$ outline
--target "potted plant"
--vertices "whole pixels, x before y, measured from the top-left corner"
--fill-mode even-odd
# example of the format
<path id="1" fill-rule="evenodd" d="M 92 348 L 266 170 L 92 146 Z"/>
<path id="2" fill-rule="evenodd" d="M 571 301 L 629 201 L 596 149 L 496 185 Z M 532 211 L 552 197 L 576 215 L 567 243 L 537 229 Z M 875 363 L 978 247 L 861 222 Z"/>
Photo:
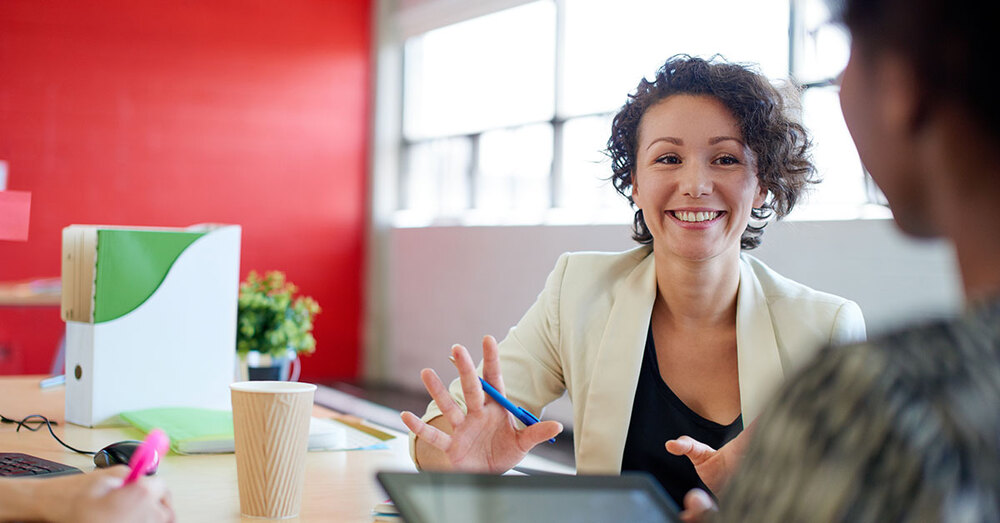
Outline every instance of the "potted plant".
<path id="1" fill-rule="evenodd" d="M 321 310 L 316 301 L 307 296 L 295 296 L 299 288 L 287 280 L 282 271 L 268 271 L 261 278 L 256 271 L 251 271 L 240 287 L 238 302 L 237 335 L 237 352 L 240 362 L 240 378 L 246 380 L 280 380 L 289 378 L 289 366 L 293 363 L 298 364 L 298 354 L 311 354 L 315 349 L 316 342 L 312 334 L 314 316 Z"/>

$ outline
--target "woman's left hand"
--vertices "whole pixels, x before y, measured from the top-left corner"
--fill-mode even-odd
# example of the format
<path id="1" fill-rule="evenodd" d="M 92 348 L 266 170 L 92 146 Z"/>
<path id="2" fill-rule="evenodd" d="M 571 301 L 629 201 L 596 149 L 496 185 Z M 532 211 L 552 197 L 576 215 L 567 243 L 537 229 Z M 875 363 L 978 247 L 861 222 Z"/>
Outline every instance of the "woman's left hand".
<path id="1" fill-rule="evenodd" d="M 666 450 L 672 454 L 689 458 L 700 478 L 712 492 L 717 493 L 724 487 L 739 465 L 756 422 L 754 422 L 736 437 L 717 450 L 686 435 L 674 440 L 668 440 L 665 444 Z"/>

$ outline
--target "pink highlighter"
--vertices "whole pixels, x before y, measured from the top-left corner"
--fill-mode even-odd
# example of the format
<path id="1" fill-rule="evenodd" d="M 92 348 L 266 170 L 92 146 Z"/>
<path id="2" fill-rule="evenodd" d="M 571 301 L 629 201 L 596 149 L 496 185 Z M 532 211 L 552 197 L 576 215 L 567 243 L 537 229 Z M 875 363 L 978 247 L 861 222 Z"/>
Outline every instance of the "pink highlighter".
<path id="1" fill-rule="evenodd" d="M 150 431 L 146 437 L 133 454 L 129 462 L 130 472 L 124 481 L 123 486 L 133 483 L 140 475 L 144 475 L 151 469 L 157 465 L 161 456 L 165 455 L 169 445 L 169 439 L 165 432 L 157 428 Z"/>

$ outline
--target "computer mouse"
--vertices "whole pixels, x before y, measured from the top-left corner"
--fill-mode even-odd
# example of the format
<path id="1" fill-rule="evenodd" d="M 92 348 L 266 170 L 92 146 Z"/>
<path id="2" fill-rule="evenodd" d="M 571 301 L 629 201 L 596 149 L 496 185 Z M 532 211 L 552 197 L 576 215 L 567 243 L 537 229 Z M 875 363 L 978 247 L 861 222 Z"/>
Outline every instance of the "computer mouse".
<path id="1" fill-rule="evenodd" d="M 114 443 L 113 443 L 96 452 L 94 456 L 94 463 L 99 468 L 104 468 L 122 464 L 127 466 L 133 454 L 142 442 L 139 441 L 128 440 Z M 158 465 L 158 458 L 153 466 L 148 470 L 147 475 L 151 475 L 155 473 Z"/>

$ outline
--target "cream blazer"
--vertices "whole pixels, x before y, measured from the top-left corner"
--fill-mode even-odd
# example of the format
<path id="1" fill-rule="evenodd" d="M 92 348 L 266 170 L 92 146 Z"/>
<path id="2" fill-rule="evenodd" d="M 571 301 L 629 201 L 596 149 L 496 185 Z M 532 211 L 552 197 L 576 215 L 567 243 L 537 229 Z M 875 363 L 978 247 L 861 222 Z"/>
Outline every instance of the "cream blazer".
<path id="1" fill-rule="evenodd" d="M 561 256 L 536 301 L 499 346 L 506 395 L 515 403 L 537 414 L 566 391 L 573 405 L 576 466 L 579 473 L 602 474 L 619 473 L 657 285 L 652 248 L 644 246 L 621 253 L 569 253 Z M 850 300 L 814 290 L 779 275 L 754 257 L 741 253 L 736 323 L 739 384 L 743 424 L 747 426 L 756 418 L 782 381 L 824 346 L 865 340 L 865 327 L 860 308 Z M 461 384 L 457 379 L 449 386 L 452 395 L 464 409 Z M 423 419 L 428 421 L 441 413 L 432 401 Z"/>

